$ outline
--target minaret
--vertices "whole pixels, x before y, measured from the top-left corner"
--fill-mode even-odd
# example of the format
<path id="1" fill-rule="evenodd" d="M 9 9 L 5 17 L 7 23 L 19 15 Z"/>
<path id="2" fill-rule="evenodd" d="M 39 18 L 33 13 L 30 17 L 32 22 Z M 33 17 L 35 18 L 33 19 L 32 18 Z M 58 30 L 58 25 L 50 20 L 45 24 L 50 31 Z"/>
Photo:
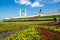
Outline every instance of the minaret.
<path id="1" fill-rule="evenodd" d="M 25 10 L 25 14 L 24 14 L 26 17 L 26 8 Z"/>
<path id="2" fill-rule="evenodd" d="M 21 9 L 20 8 L 20 18 L 22 15 Z"/>
<path id="3" fill-rule="evenodd" d="M 40 9 L 39 14 L 39 16 L 43 16 L 43 12 L 42 9 Z"/>

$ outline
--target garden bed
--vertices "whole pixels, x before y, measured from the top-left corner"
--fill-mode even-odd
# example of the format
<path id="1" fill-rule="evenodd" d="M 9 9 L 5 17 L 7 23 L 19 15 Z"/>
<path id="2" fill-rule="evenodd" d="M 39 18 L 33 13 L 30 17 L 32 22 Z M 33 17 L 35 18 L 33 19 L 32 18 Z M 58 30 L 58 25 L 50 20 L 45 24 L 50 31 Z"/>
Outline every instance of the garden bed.
<path id="1" fill-rule="evenodd" d="M 43 37 L 44 37 L 44 40 L 60 40 L 60 32 L 52 31 L 48 29 L 38 27 L 37 29 L 39 33 L 39 35 L 43 35 L 43 36 L 40 40 L 43 40 Z"/>

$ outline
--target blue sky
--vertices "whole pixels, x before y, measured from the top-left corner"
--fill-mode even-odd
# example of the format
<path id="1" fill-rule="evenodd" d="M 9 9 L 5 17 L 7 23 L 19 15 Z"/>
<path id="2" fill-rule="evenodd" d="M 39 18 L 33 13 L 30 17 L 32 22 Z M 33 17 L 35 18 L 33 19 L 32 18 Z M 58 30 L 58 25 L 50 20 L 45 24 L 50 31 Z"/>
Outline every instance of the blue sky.
<path id="1" fill-rule="evenodd" d="M 15 17 L 19 16 L 19 11 L 21 8 L 23 12 L 26 7 L 27 10 L 27 15 L 33 15 L 38 14 L 39 10 L 42 9 L 44 13 L 53 12 L 54 12 L 60 9 L 60 0 L 0 0 L 0 19 L 4 19 L 6 17 L 14 17 L 15 15 Z"/>

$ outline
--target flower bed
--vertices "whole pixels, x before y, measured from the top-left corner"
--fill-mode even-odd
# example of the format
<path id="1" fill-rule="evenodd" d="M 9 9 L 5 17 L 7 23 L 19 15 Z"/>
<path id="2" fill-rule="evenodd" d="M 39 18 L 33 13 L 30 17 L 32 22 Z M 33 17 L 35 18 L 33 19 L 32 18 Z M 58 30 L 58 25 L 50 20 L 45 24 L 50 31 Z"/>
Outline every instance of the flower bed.
<path id="1" fill-rule="evenodd" d="M 37 18 L 28 18 L 28 20 L 37 20 Z"/>
<path id="2" fill-rule="evenodd" d="M 47 38 L 44 40 L 58 40 L 59 39 L 60 40 L 60 32 L 52 31 L 48 29 L 37 27 L 39 28 L 37 28 L 40 35 L 43 35 Z"/>
<path id="3" fill-rule="evenodd" d="M 60 25 L 60 22 L 51 22 L 49 23 L 47 24 L 49 25 Z"/>

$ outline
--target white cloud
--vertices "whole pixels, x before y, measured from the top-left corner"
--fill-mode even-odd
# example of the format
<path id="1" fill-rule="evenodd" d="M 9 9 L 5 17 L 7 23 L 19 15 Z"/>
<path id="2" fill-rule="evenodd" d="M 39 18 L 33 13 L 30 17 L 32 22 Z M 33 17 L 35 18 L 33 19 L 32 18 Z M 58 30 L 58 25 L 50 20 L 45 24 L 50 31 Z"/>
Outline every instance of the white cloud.
<path id="1" fill-rule="evenodd" d="M 21 4 L 24 5 L 22 4 L 30 5 L 32 3 L 28 0 L 15 0 L 15 3 Z"/>
<path id="2" fill-rule="evenodd" d="M 19 0 L 20 4 L 24 4 L 29 5 L 32 3 L 28 0 Z"/>
<path id="3" fill-rule="evenodd" d="M 41 5 L 39 1 L 36 1 L 30 5 L 33 7 L 40 7 L 44 6 L 42 3 Z"/>
<path id="4" fill-rule="evenodd" d="M 19 3 L 17 2 L 19 1 L 15 0 L 15 3 Z"/>
<path id="5" fill-rule="evenodd" d="M 45 5 L 42 4 L 37 0 L 33 3 L 29 0 L 15 0 L 15 3 L 17 3 L 21 5 L 30 5 L 32 7 L 41 7 Z"/>
<path id="6" fill-rule="evenodd" d="M 54 2 L 60 2 L 60 0 L 54 0 Z"/>
<path id="7" fill-rule="evenodd" d="M 30 5 L 32 3 L 28 0 L 15 0 L 15 3 L 21 4 L 24 5 L 22 4 Z"/>
<path id="8" fill-rule="evenodd" d="M 39 1 L 42 3 L 53 3 L 60 2 L 60 0 L 36 0 Z"/>
<path id="9" fill-rule="evenodd" d="M 60 2 L 60 0 L 52 0 L 50 1 L 46 2 L 48 3 L 55 3 Z"/>
<path id="10" fill-rule="evenodd" d="M 53 3 L 60 2 L 60 0 L 34 0 L 36 1 L 32 3 L 30 0 L 15 0 L 15 3 L 22 5 L 30 5 L 32 7 L 43 7 L 44 5 L 44 4 L 48 3 L 48 4 L 51 3 L 52 4 Z M 43 4 L 42 4 L 42 3 L 43 3 Z"/>

